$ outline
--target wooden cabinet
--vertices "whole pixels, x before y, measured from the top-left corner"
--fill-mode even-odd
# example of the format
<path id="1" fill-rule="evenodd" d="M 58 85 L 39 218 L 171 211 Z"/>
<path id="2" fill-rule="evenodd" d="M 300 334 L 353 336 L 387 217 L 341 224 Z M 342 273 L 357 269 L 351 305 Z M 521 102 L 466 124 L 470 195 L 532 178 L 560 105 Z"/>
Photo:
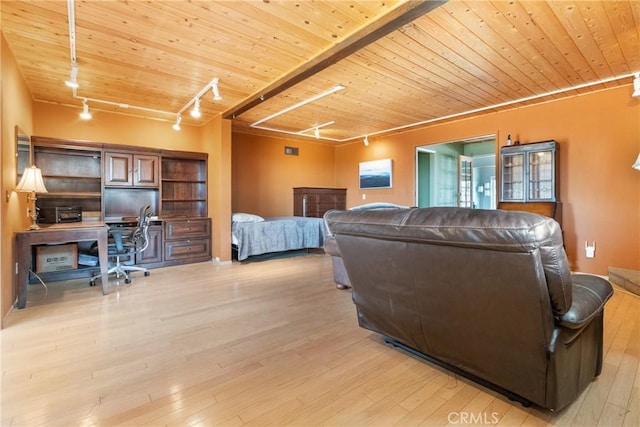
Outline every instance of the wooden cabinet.
<path id="1" fill-rule="evenodd" d="M 180 154 L 174 152 L 163 154 L 161 171 L 162 175 L 161 184 L 162 193 L 161 216 L 165 218 L 178 217 L 207 217 L 207 156 L 203 154 L 192 153 L 188 154 L 184 153 Z"/>
<path id="2" fill-rule="evenodd" d="M 134 187 L 159 187 L 159 163 L 160 159 L 158 155 L 142 154 L 136 154 L 121 152 L 115 152 L 105 151 L 104 156 L 105 186 Z"/>
<path id="3" fill-rule="evenodd" d="M 515 210 L 535 213 L 554 218 L 562 226 L 562 206 L 559 201 L 558 168 L 558 144 L 554 140 L 541 142 L 501 147 L 501 197 L 497 209 L 508 210 Z"/>
<path id="4" fill-rule="evenodd" d="M 293 189 L 294 193 L 294 215 L 306 217 L 322 217 L 326 211 L 333 209 L 346 209 L 346 189 L 340 188 L 297 187 Z"/>
<path id="5" fill-rule="evenodd" d="M 48 192 L 37 195 L 37 206 L 43 212 L 51 212 L 50 208 L 68 206 L 78 206 L 82 208 L 84 220 L 100 218 L 102 199 L 102 178 L 101 157 L 102 153 L 100 145 L 86 144 L 69 145 L 63 140 L 33 136 L 32 140 L 34 163 L 41 169 L 45 186 Z M 47 222 L 53 222 L 54 218 L 40 218 Z"/>
<path id="6" fill-rule="evenodd" d="M 211 260 L 211 223 L 207 215 L 207 155 L 203 153 L 191 153 L 163 152 L 161 163 L 161 203 L 160 214 L 164 221 L 164 265 L 170 265 L 188 262 L 199 262 Z"/>
<path id="7" fill-rule="evenodd" d="M 497 208 L 503 210 L 511 210 L 529 212 L 553 218 L 562 226 L 562 206 L 561 202 L 498 202 Z"/>
<path id="8" fill-rule="evenodd" d="M 187 259 L 191 262 L 196 262 L 207 261 L 211 259 L 211 226 L 209 218 L 198 218 L 200 219 L 166 220 L 164 224 L 164 260 L 166 264 L 170 265 L 177 262 L 181 262 Z"/>
<path id="9" fill-rule="evenodd" d="M 157 218 L 150 228 L 150 243 L 146 250 L 136 255 L 136 262 L 149 268 L 211 260 L 211 223 L 207 215 L 207 153 L 199 153 L 151 149 L 118 145 L 56 139 L 33 136 L 34 163 L 43 171 L 43 177 L 48 193 L 38 194 L 37 204 L 43 214 L 52 210 L 43 208 L 78 206 L 82 208 L 83 220 L 101 220 L 111 224 L 134 223 L 142 205 L 149 205 Z M 88 277 L 85 272 L 78 276 L 79 271 L 65 271 L 58 274 L 54 280 L 62 280 L 74 277 Z M 79 251 L 90 255 L 91 244 Z"/>

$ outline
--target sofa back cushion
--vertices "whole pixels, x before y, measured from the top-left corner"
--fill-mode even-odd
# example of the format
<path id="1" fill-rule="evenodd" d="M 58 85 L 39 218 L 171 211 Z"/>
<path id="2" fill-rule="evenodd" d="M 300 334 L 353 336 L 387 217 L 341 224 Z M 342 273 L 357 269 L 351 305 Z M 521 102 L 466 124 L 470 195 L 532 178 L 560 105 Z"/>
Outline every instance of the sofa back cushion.
<path id="1" fill-rule="evenodd" d="M 393 210 L 333 211 L 327 212 L 325 220 L 332 233 L 336 235 L 368 237 L 379 239 L 422 243 L 497 252 L 524 253 L 539 252 L 546 285 L 554 314 L 558 316 L 568 311 L 572 302 L 570 270 L 563 244 L 561 232 L 558 223 L 550 218 L 527 212 L 439 207 L 437 208 L 417 208 Z"/>

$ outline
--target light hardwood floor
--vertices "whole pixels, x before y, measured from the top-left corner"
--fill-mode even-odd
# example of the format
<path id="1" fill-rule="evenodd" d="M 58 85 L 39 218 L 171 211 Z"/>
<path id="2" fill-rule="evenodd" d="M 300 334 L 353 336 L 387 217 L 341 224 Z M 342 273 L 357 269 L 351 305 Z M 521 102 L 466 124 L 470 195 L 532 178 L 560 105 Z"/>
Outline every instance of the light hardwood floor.
<path id="1" fill-rule="evenodd" d="M 605 311 L 605 354 L 603 374 L 566 410 L 554 414 L 535 408 L 524 408 L 484 388 L 384 344 L 381 337 L 358 327 L 350 291 L 338 291 L 332 283 L 330 258 L 321 252 L 299 257 L 221 266 L 206 263 L 153 270 L 149 278 L 136 274 L 131 285 L 114 286 L 109 296 L 102 296 L 100 287 L 88 287 L 85 281 L 50 283 L 47 291 L 40 285 L 30 285 L 27 309 L 11 311 L 5 329 L 0 333 L 2 377 L 1 426 L 248 426 L 277 425 L 378 426 L 513 425 L 639 426 L 640 422 L 640 298 L 617 289 Z"/>

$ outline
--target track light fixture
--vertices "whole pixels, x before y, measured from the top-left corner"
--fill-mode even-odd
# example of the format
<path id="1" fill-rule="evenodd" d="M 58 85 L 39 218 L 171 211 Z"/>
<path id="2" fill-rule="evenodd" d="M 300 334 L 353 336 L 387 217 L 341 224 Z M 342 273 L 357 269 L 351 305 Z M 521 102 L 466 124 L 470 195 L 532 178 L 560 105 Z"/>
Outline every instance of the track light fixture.
<path id="1" fill-rule="evenodd" d="M 84 120 L 90 120 L 92 117 L 91 112 L 90 114 L 86 98 L 83 101 L 83 110 L 80 114 L 80 118 Z"/>
<path id="2" fill-rule="evenodd" d="M 368 136 L 365 136 L 363 143 L 364 143 L 364 146 L 369 146 L 369 143 Z"/>
<path id="3" fill-rule="evenodd" d="M 342 85 L 337 85 L 332 88 L 314 96 L 296 104 L 271 115 L 251 124 L 251 127 L 261 128 L 259 125 L 262 123 L 284 114 L 298 108 L 332 94 L 339 91 L 346 89 L 346 87 Z"/>
<path id="4" fill-rule="evenodd" d="M 176 115 L 176 121 L 173 125 L 174 130 L 180 130 L 181 114 L 194 104 L 191 114 L 194 118 L 201 118 L 200 105 L 200 99 L 210 88 L 213 93 L 213 100 L 218 101 L 222 100 L 218 86 L 219 80 L 217 77 L 205 85 L 202 90 L 176 113 L 155 109 L 99 99 L 82 97 L 77 94 L 77 90 L 79 86 L 77 80 L 78 70 L 76 52 L 75 4 L 75 0 L 67 0 L 68 25 L 70 56 L 71 61 L 70 78 L 64 83 L 73 89 L 73 98 L 83 100 L 83 110 L 80 116 L 84 120 L 92 119 L 89 111 L 87 102 L 90 100 L 95 103 L 110 105 L 125 109 L 134 109 L 154 113 Z"/>
<path id="5" fill-rule="evenodd" d="M 335 121 L 331 121 L 324 123 L 315 125 L 306 129 L 296 132 L 296 134 L 300 135 L 304 135 L 311 136 L 307 133 L 313 130 L 313 135 L 316 139 L 320 139 L 320 129 L 331 125 L 335 123 Z"/>
<path id="6" fill-rule="evenodd" d="M 173 126 L 172 126 L 175 131 L 180 131 L 180 125 L 182 118 L 182 116 L 178 114 L 176 118 L 176 121 Z"/>
<path id="7" fill-rule="evenodd" d="M 70 76 L 69 80 L 65 81 L 65 85 L 73 89 L 76 89 L 80 86 L 77 82 L 78 67 L 74 65 L 71 68 L 70 72 Z"/>
<path id="8" fill-rule="evenodd" d="M 640 72 L 636 73 L 635 72 L 635 76 L 633 84 L 634 84 L 634 90 L 632 94 L 632 97 L 640 97 Z"/>
<path id="9" fill-rule="evenodd" d="M 222 98 L 219 92 L 218 83 L 219 83 L 219 79 L 217 77 L 212 80 L 211 86 L 213 94 L 213 97 L 214 101 L 218 101 L 222 100 Z"/>
<path id="10" fill-rule="evenodd" d="M 190 113 L 192 117 L 196 118 L 200 118 L 201 117 L 200 104 L 200 100 L 201 99 L 197 98 L 195 100 L 194 106 Z"/>
<path id="11" fill-rule="evenodd" d="M 191 116 L 195 118 L 201 118 L 200 104 L 201 98 L 211 89 L 213 93 L 214 100 L 218 101 L 223 99 L 220 95 L 218 87 L 219 80 L 217 77 L 213 79 L 206 85 L 188 102 L 176 113 L 176 123 L 172 126 L 176 130 L 180 129 L 181 116 L 193 103 L 193 107 L 190 113 Z"/>

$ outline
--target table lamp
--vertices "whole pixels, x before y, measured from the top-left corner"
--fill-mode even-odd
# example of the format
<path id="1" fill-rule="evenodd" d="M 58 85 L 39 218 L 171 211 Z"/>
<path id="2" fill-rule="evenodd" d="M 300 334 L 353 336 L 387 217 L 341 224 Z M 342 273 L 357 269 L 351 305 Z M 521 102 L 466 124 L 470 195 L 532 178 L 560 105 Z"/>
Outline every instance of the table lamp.
<path id="1" fill-rule="evenodd" d="M 30 204 L 29 209 L 29 215 L 31 218 L 31 224 L 26 230 L 36 230 L 40 229 L 37 223 L 38 214 L 36 206 L 36 199 L 37 201 L 36 193 L 47 193 L 47 190 L 44 184 L 41 170 L 34 165 L 30 165 L 32 166 L 25 168 L 19 183 L 15 189 L 18 192 L 26 192 L 31 193 L 27 199 Z"/>

